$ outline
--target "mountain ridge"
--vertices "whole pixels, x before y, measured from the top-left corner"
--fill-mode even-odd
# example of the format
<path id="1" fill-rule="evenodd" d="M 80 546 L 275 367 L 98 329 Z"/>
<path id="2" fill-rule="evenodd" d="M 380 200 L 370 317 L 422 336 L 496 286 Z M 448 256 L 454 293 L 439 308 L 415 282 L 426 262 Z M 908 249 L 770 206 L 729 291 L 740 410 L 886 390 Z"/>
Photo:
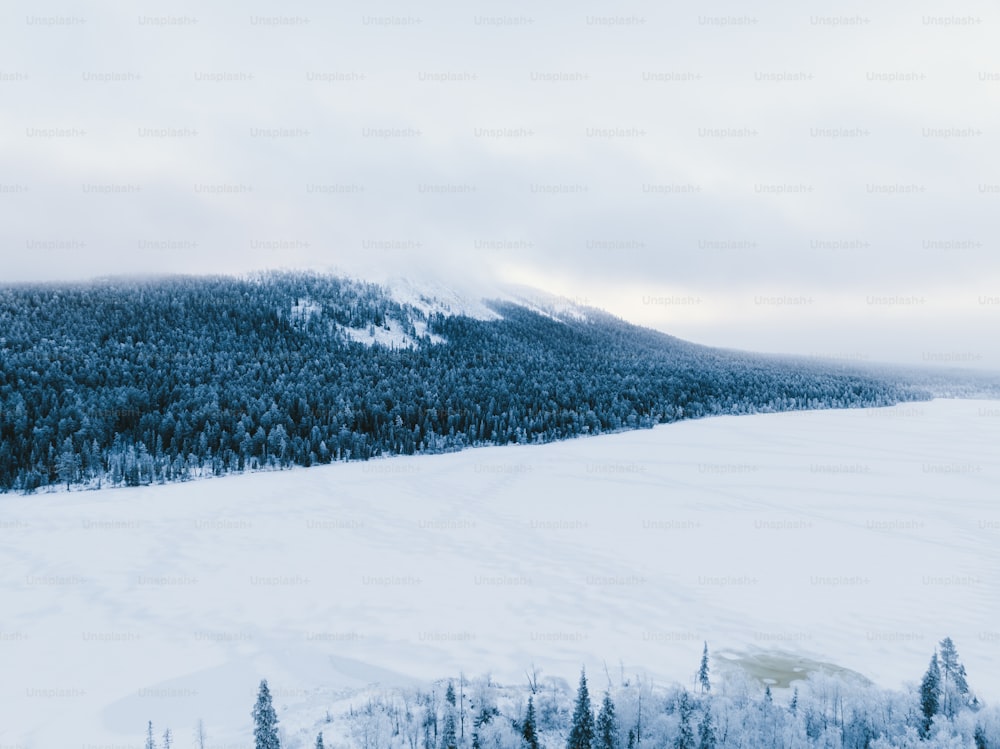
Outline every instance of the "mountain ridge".
<path id="1" fill-rule="evenodd" d="M 312 272 L 265 272 L 244 277 L 184 276 L 0 287 L 0 490 L 31 491 L 48 485 L 134 485 L 251 470 L 402 454 L 437 452 L 477 445 L 544 442 L 711 415 L 838 407 L 877 406 L 930 398 L 933 392 L 889 373 L 701 346 L 559 298 L 514 289 L 482 304 L 492 319 L 458 293 L 442 301 L 410 284 L 396 296 L 388 286 Z"/>

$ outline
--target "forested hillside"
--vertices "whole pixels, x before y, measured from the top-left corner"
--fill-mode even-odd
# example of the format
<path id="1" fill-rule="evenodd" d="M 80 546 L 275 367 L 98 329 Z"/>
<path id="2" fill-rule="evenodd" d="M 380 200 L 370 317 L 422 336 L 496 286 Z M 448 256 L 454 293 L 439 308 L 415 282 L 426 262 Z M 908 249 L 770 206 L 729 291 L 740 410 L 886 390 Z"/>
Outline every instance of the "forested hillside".
<path id="1" fill-rule="evenodd" d="M 457 449 L 474 445 L 540 442 L 719 414 L 815 408 L 879 406 L 929 397 L 927 392 L 866 371 L 706 348 L 628 324 L 592 309 L 584 315 L 548 315 L 508 302 L 491 303 L 501 319 L 485 320 L 455 314 L 428 299 L 404 305 L 377 285 L 313 274 L 273 273 L 244 278 L 204 277 L 106 280 L 74 285 L 22 285 L 0 288 L 0 490 L 29 491 L 51 485 L 134 485 L 255 469 Z"/>

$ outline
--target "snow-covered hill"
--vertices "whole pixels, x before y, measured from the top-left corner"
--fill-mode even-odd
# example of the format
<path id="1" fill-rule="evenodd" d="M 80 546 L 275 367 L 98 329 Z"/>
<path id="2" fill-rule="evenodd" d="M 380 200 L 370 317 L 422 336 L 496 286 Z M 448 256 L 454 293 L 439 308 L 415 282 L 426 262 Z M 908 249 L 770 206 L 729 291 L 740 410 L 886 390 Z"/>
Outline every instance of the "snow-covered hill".
<path id="1" fill-rule="evenodd" d="M 933 401 L 886 409 L 806 412 L 714 418 L 549 445 L 500 447 L 240 476 L 145 488 L 0 497 L 0 664 L 0 745 L 36 749 L 80 745 L 139 746 L 146 719 L 171 727 L 183 747 L 200 716 L 215 746 L 248 747 L 251 708 L 259 677 L 270 679 L 281 717 L 315 709 L 316 692 L 489 672 L 507 683 L 520 682 L 531 663 L 572 683 L 583 663 L 592 674 L 619 663 L 664 681 L 689 682 L 706 639 L 717 655 L 716 667 L 760 664 L 768 654 L 835 664 L 893 688 L 919 678 L 938 639 L 949 634 L 960 648 L 972 688 L 989 701 L 1000 699 L 1000 585 L 999 419 L 995 401 Z"/>

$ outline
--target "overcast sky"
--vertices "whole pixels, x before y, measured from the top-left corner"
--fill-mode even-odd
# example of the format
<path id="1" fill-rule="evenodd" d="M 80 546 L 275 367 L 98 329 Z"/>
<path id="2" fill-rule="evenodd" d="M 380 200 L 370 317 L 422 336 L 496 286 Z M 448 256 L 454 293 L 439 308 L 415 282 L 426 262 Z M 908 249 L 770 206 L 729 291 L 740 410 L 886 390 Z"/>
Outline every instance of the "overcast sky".
<path id="1" fill-rule="evenodd" d="M 1000 367 L 1000 11 L 986 3 L 669 3 L 598 3 L 186 2 L 29 2 L 5 2 L 0 23 L 0 281 L 55 280 L 124 273 L 212 273 L 288 267 L 332 268 L 376 278 L 397 273 L 441 278 L 454 284 L 528 283 L 695 341 L 744 348 L 876 360 Z"/>

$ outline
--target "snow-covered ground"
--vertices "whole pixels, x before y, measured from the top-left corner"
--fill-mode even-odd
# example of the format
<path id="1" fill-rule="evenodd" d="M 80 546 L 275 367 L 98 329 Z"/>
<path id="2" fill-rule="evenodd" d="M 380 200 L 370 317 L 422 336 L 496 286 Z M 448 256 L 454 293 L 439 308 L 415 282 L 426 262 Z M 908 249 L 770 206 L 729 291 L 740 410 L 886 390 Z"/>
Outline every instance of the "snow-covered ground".
<path id="1" fill-rule="evenodd" d="M 759 665 L 765 651 L 831 663 L 893 688 L 920 677 L 938 639 L 954 638 L 974 689 L 991 702 L 1000 695 L 1000 402 L 943 400 L 885 409 L 723 417 L 543 446 L 518 446 L 239 476 L 157 487 L 0 498 L 0 746 L 30 749 L 95 745 L 140 747 L 146 719 L 174 730 L 176 749 L 191 746 L 191 728 L 204 717 L 212 747 L 250 746 L 250 715 L 259 678 L 269 678 L 280 716 L 298 716 L 319 690 L 342 690 L 489 672 L 499 681 L 520 682 L 531 664 L 573 683 L 583 663 L 593 675 L 619 667 L 689 684 L 706 639 L 719 666 L 745 659 Z"/>

